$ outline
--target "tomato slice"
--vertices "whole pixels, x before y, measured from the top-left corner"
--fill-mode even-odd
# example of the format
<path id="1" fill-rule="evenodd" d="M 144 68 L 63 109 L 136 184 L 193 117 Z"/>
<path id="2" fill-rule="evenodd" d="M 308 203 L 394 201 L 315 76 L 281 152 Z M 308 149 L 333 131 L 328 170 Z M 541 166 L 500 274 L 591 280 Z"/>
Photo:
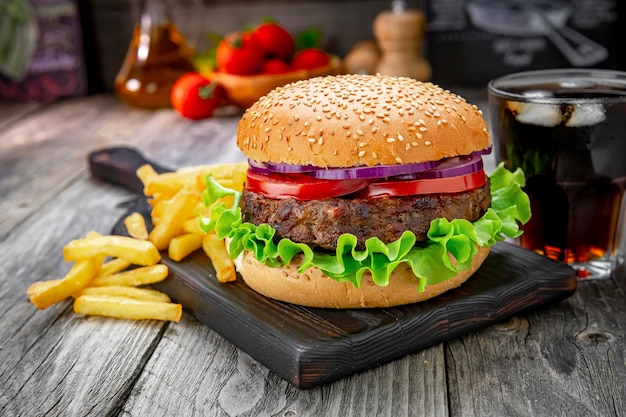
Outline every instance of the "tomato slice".
<path id="1" fill-rule="evenodd" d="M 294 198 L 300 200 L 314 200 L 335 197 L 350 194 L 367 187 L 369 181 L 361 179 L 341 180 L 342 181 L 332 180 L 318 179 L 302 174 L 260 174 L 247 170 L 247 178 L 246 187 L 249 191 L 260 194 L 270 198 Z"/>
<path id="2" fill-rule="evenodd" d="M 427 194 L 456 193 L 474 189 L 482 186 L 488 181 L 483 169 L 479 171 L 465 175 L 451 177 L 413 180 L 373 182 L 357 193 L 357 197 L 362 198 L 388 197 Z"/>

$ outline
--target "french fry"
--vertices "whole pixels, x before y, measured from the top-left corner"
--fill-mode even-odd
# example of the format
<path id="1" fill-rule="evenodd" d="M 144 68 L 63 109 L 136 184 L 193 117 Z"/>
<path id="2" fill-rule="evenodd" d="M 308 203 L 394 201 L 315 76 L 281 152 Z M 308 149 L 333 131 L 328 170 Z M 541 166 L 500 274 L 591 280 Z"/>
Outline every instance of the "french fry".
<path id="1" fill-rule="evenodd" d="M 204 234 L 188 233 L 173 238 L 170 242 L 168 249 L 168 256 L 173 260 L 179 262 L 191 253 L 202 247 Z"/>
<path id="2" fill-rule="evenodd" d="M 100 275 L 101 273 L 101 269 L 106 257 L 105 255 L 101 255 L 97 256 L 94 256 L 93 259 L 95 263 L 96 269 L 97 267 L 96 275 Z M 86 235 L 86 238 L 89 239 L 97 238 L 102 236 L 97 232 L 93 231 L 89 231 Z"/>
<path id="3" fill-rule="evenodd" d="M 124 259 L 134 264 L 144 266 L 157 264 L 160 260 L 161 256 L 157 248 L 152 242 L 132 238 L 123 236 L 114 236 L 102 236 L 93 238 L 77 239 L 70 242 L 63 248 L 64 258 L 66 262 L 101 256 L 107 256 Z"/>
<path id="4" fill-rule="evenodd" d="M 204 251 L 210 259 L 215 269 L 218 281 L 223 283 L 237 280 L 236 279 L 236 273 L 233 261 L 230 259 L 223 240 L 218 239 L 214 232 L 204 235 L 202 246 Z"/>
<path id="5" fill-rule="evenodd" d="M 131 263 L 127 260 L 119 258 L 115 258 L 103 264 L 100 270 L 100 275 L 103 276 L 110 275 L 124 270 L 131 266 Z"/>
<path id="6" fill-rule="evenodd" d="M 157 178 L 159 175 L 150 164 L 144 164 L 135 171 L 137 176 L 145 186 L 151 181 Z"/>
<path id="7" fill-rule="evenodd" d="M 178 322 L 182 315 L 182 306 L 178 304 L 134 299 L 126 297 L 103 295 L 83 295 L 76 298 L 74 302 L 74 312 L 79 314 L 92 315 L 137 320 L 149 319 Z"/>
<path id="8" fill-rule="evenodd" d="M 184 189 L 195 189 L 196 181 L 196 175 L 192 173 L 167 172 L 169 173 L 164 173 L 153 179 L 144 186 L 144 194 L 150 196 L 159 193 L 172 194 Z"/>
<path id="9" fill-rule="evenodd" d="M 171 239 L 183 233 L 183 229 L 184 221 L 187 219 L 199 200 L 197 196 L 191 193 L 181 192 L 172 198 L 170 203 L 165 208 L 158 222 L 150 233 L 149 237 L 159 251 L 167 248 Z"/>
<path id="10" fill-rule="evenodd" d="M 27 296 L 30 298 L 36 294 L 47 290 L 54 286 L 58 285 L 61 279 L 51 279 L 53 280 L 38 281 L 30 285 L 27 290 Z"/>
<path id="11" fill-rule="evenodd" d="M 184 224 L 183 225 L 183 231 L 186 233 L 192 233 L 204 235 L 204 232 L 201 230 L 199 221 L 198 217 L 192 217 L 192 218 L 185 220 Z"/>
<path id="12" fill-rule="evenodd" d="M 144 240 L 148 240 L 149 237 L 144 217 L 138 212 L 133 212 L 125 218 L 123 222 L 126 228 L 129 235 L 134 238 Z"/>
<path id="13" fill-rule="evenodd" d="M 109 275 L 96 277 L 91 283 L 91 286 L 97 287 L 114 285 L 119 286 L 136 286 L 156 283 L 165 279 L 168 274 L 168 269 L 166 265 L 162 264 L 155 264 L 157 265 L 146 266 L 133 269 Z"/>
<path id="14" fill-rule="evenodd" d="M 97 273 L 97 267 L 93 259 L 84 259 L 77 261 L 63 278 L 59 280 L 54 280 L 53 284 L 40 284 L 36 283 L 27 290 L 31 302 L 40 309 L 44 309 L 52 305 L 69 297 L 73 294 L 83 289 L 93 280 Z"/>
<path id="15" fill-rule="evenodd" d="M 233 174 L 233 184 L 232 188 L 237 191 L 241 192 L 243 191 L 246 180 L 246 175 L 248 167 L 247 162 L 245 165 L 241 165 Z"/>
<path id="16" fill-rule="evenodd" d="M 160 218 L 167 209 L 170 204 L 171 206 L 171 201 L 170 199 L 166 199 L 158 202 L 154 205 L 151 214 L 153 220 L 156 218 Z"/>
<path id="17" fill-rule="evenodd" d="M 176 192 L 172 192 L 174 193 L 166 193 L 168 194 L 162 193 L 157 193 L 153 195 L 149 196 L 151 197 L 148 201 L 151 206 L 153 207 L 159 203 L 168 200 L 176 194 Z"/>
<path id="18" fill-rule="evenodd" d="M 205 189 L 205 179 L 208 174 L 210 174 L 223 186 L 234 189 L 238 191 L 242 191 L 248 168 L 248 162 L 242 162 L 240 163 L 218 164 L 211 166 L 205 166 L 204 169 L 199 170 L 197 176 L 197 187 L 200 191 Z"/>
<path id="19" fill-rule="evenodd" d="M 78 296 L 89 295 L 103 295 L 124 297 L 147 301 L 170 302 L 171 300 L 167 294 L 156 290 L 145 288 L 140 288 L 129 286 L 124 286 L 110 285 L 112 286 L 90 287 L 86 288 L 76 295 Z"/>

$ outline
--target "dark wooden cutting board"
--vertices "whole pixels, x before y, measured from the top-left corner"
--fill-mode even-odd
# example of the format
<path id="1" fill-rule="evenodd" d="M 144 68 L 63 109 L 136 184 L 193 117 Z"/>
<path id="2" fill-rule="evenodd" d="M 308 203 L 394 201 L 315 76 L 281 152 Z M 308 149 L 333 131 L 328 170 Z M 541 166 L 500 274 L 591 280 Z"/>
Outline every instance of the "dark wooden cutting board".
<path id="1" fill-rule="evenodd" d="M 163 253 L 163 262 L 170 268 L 170 276 L 155 287 L 167 293 L 198 320 L 207 325 L 297 388 L 306 389 L 330 382 L 382 364 L 489 325 L 561 300 L 575 293 L 577 283 L 574 270 L 562 263 L 551 260 L 512 244 L 501 242 L 494 246 L 488 258 L 475 274 L 462 286 L 426 302 L 392 308 L 336 310 L 297 306 L 269 299 L 253 291 L 239 278 L 235 283 L 219 284 L 209 258 L 198 251 L 181 262 L 174 262 Z M 128 151 L 119 151 L 116 158 L 110 150 L 106 157 L 95 155 L 89 160 L 95 176 L 133 188 L 133 179 L 118 180 L 132 165 L 140 162 Z M 131 211 L 139 211 L 149 219 L 150 207 L 144 198 L 139 198 Z M 112 233 L 126 234 L 121 218 Z M 118 161 L 113 170 L 105 167 L 112 161 Z"/>

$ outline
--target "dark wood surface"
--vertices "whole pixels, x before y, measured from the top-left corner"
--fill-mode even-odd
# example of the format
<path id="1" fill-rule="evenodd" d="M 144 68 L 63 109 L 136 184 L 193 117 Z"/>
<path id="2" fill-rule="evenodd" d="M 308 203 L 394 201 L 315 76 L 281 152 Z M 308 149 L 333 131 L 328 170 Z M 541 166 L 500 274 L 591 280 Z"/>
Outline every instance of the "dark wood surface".
<path id="1" fill-rule="evenodd" d="M 299 390 L 187 312 L 180 323 L 138 322 L 75 315 L 68 300 L 40 312 L 26 299 L 26 288 L 34 281 L 62 276 L 70 267 L 62 259 L 62 245 L 92 229 L 107 234 L 137 197 L 125 189 L 91 177 L 87 163 L 88 152 L 110 146 L 129 145 L 141 149 L 148 158 L 169 167 L 243 160 L 234 145 L 237 116 L 194 122 L 183 120 L 169 110 L 151 112 L 129 109 L 110 96 L 97 96 L 44 105 L 0 104 L 0 416 L 143 416 L 168 415 L 225 416 L 364 416 L 626 416 L 626 275 L 623 271 L 610 280 L 581 282 L 571 297 L 468 333 L 354 375 L 307 390 Z M 471 102 L 474 95 L 464 92 Z"/>

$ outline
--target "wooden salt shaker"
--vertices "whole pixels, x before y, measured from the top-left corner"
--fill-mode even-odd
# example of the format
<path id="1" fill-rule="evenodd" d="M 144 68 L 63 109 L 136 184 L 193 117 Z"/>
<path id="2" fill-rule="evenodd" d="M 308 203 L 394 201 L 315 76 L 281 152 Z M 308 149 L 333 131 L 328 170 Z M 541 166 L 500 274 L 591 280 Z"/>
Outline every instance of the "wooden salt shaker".
<path id="1" fill-rule="evenodd" d="M 378 64 L 376 71 L 385 75 L 410 77 L 424 82 L 430 79 L 432 71 L 430 64 L 421 55 L 426 20 L 424 15 L 421 11 L 412 9 L 405 9 L 402 2 L 393 2 L 392 10 L 381 12 L 375 19 L 373 25 L 373 31 L 382 54 L 381 60 Z"/>

